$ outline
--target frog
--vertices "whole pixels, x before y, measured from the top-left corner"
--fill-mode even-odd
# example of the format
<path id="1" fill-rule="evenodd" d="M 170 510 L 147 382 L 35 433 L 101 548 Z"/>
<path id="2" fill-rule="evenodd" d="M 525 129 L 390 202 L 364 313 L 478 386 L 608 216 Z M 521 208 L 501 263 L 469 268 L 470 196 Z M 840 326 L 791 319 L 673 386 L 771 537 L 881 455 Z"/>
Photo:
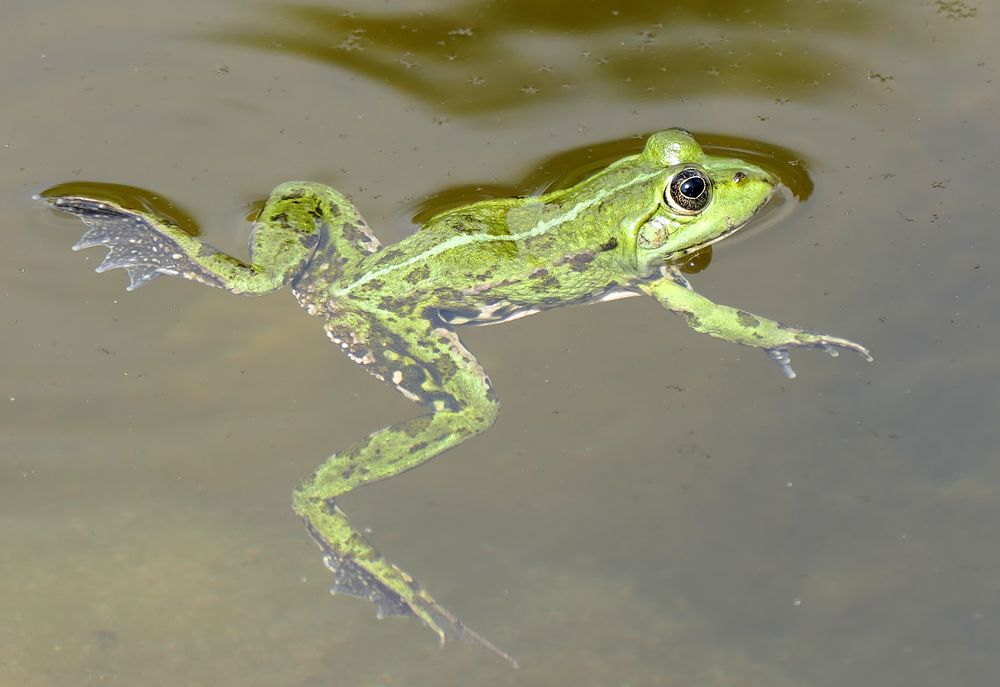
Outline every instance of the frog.
<path id="1" fill-rule="evenodd" d="M 503 323 L 558 307 L 648 295 L 699 333 L 764 351 L 790 379 L 796 376 L 789 359 L 791 349 L 814 348 L 835 356 L 844 349 L 873 360 L 867 348 L 853 341 L 778 322 L 734 307 L 718 304 L 697 293 L 681 268 L 685 260 L 743 228 L 766 205 L 781 185 L 778 175 L 746 160 L 707 152 L 691 132 L 676 127 L 649 135 L 640 151 L 622 158 L 569 187 L 527 197 L 486 199 L 441 211 L 401 241 L 383 247 L 349 197 L 322 183 L 296 181 L 279 184 L 263 205 L 250 230 L 248 260 L 226 254 L 149 209 L 136 209 L 89 194 L 41 194 L 51 208 L 79 217 L 88 227 L 73 249 L 103 246 L 109 250 L 96 271 L 125 268 L 131 292 L 166 274 L 244 295 L 267 294 L 287 286 L 309 314 L 322 318 L 327 336 L 354 362 L 427 410 L 424 414 L 381 428 L 329 457 L 293 490 L 292 505 L 333 577 L 331 593 L 356 596 L 374 603 L 377 616 L 414 616 L 436 634 L 442 646 L 453 639 L 481 645 L 516 665 L 513 657 L 462 622 L 401 567 L 388 561 L 342 511 L 337 499 L 353 490 L 414 468 L 492 427 L 500 406 L 490 378 L 456 333 L 459 327 Z"/>

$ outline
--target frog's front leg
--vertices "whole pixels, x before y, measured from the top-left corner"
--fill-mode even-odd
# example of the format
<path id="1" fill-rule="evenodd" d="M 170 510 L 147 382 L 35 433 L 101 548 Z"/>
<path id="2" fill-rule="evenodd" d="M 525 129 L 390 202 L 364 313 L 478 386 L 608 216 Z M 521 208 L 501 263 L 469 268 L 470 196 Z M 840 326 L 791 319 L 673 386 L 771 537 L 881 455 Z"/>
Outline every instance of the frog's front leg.
<path id="1" fill-rule="evenodd" d="M 666 308 L 681 315 L 694 330 L 736 343 L 763 349 L 782 369 L 788 378 L 794 378 L 796 374 L 790 364 L 789 349 L 797 347 L 818 348 L 836 357 L 840 348 L 857 352 L 870 362 L 872 358 L 867 348 L 849 340 L 782 324 L 733 307 L 717 304 L 691 290 L 684 277 L 675 278 L 668 269 L 662 277 L 637 284 L 638 289 L 652 296 Z"/>
<path id="2" fill-rule="evenodd" d="M 453 614 L 438 604 L 409 574 L 386 560 L 350 523 L 334 499 L 359 486 L 390 477 L 413 468 L 492 426 L 499 408 L 488 378 L 473 356 L 462 346 L 454 332 L 425 312 L 367 312 L 347 306 L 328 320 L 327 333 L 349 356 L 381 380 L 391 383 L 406 397 L 431 407 L 431 413 L 381 429 L 333 456 L 296 489 L 292 505 L 323 552 L 324 562 L 334 575 L 332 591 L 368 599 L 376 605 L 379 617 L 390 615 L 413 615 L 437 633 L 443 645 L 450 638 L 480 644 L 515 664 L 514 659 L 467 627 Z"/>

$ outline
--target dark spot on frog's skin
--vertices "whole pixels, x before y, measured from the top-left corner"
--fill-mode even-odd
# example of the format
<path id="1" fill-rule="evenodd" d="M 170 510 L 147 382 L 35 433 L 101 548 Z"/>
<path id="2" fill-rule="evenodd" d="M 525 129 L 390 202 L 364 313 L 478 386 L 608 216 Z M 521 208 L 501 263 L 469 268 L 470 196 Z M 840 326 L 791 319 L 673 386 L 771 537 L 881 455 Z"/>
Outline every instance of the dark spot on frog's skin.
<path id="1" fill-rule="evenodd" d="M 404 384 L 406 380 L 419 381 L 423 381 L 427 375 L 424 368 L 421 366 L 412 362 L 408 362 L 401 371 L 402 372 Z"/>
<path id="2" fill-rule="evenodd" d="M 404 258 L 400 250 L 391 246 L 383 249 L 379 253 L 379 263 L 394 264 Z M 352 225 L 356 229 L 358 228 L 354 225 Z"/>
<path id="3" fill-rule="evenodd" d="M 578 272 L 586 271 L 589 265 L 595 259 L 595 254 L 593 253 L 586 252 L 575 255 L 571 261 L 571 269 Z"/>
<path id="4" fill-rule="evenodd" d="M 432 415 L 424 415 L 406 422 L 401 429 L 411 438 L 415 438 L 425 431 L 427 427 L 431 424 L 433 417 Z"/>
<path id="5" fill-rule="evenodd" d="M 747 174 L 741 171 L 737 171 L 733 177 L 733 183 L 737 185 L 741 184 L 747 177 Z"/>
<path id="6" fill-rule="evenodd" d="M 457 398 L 450 394 L 443 392 L 426 393 L 425 391 L 423 398 L 429 405 L 433 405 L 440 400 L 443 410 L 454 412 L 459 412 L 463 407 Z"/>
<path id="7" fill-rule="evenodd" d="M 442 357 L 436 361 L 435 366 L 443 379 L 449 379 L 455 376 L 458 372 L 457 366 L 451 358 L 447 357 Z"/>
<path id="8" fill-rule="evenodd" d="M 316 247 L 319 241 L 319 235 L 314 233 L 307 233 L 298 237 L 299 243 L 304 247 L 310 250 Z"/>
<path id="9" fill-rule="evenodd" d="M 697 330 L 700 325 L 700 319 L 695 313 L 683 311 L 678 312 L 684 319 L 688 326 L 692 328 Z"/>
<path id="10" fill-rule="evenodd" d="M 750 313 L 742 310 L 737 310 L 737 316 L 740 324 L 745 327 L 752 328 L 756 328 L 760 326 L 760 320 Z"/>
<path id="11" fill-rule="evenodd" d="M 607 251 L 612 250 L 616 248 L 618 244 L 617 238 L 613 237 L 599 247 L 601 251 Z"/>
<path id="12" fill-rule="evenodd" d="M 292 191 L 282 197 L 282 201 L 290 201 L 299 199 L 303 197 L 303 193 L 300 191 Z"/>
<path id="13" fill-rule="evenodd" d="M 379 308 L 384 311 L 390 311 L 394 306 L 394 299 L 390 296 L 382 296 L 379 302 Z"/>
<path id="14" fill-rule="evenodd" d="M 427 448 L 428 444 L 427 442 L 419 442 L 412 445 L 408 450 L 411 455 L 418 453 L 422 451 Z"/>
<path id="15" fill-rule="evenodd" d="M 521 282 L 521 280 L 512 278 L 510 279 L 506 279 L 498 283 L 495 287 L 502 288 L 512 286 L 518 286 Z"/>
<path id="16" fill-rule="evenodd" d="M 368 282 L 368 288 L 375 292 L 381 291 L 384 286 L 384 281 L 379 279 L 373 279 Z"/>
<path id="17" fill-rule="evenodd" d="M 666 272 L 666 276 L 671 280 L 671 282 L 679 286 L 690 289 L 690 285 L 686 277 L 678 271 L 674 270 L 670 270 Z"/>
<path id="18" fill-rule="evenodd" d="M 541 279 L 547 277 L 549 273 L 546 268 L 536 268 L 530 275 L 531 278 L 536 278 Z"/>
<path id="19" fill-rule="evenodd" d="M 426 280 L 430 277 L 430 268 L 425 264 L 424 264 L 408 272 L 405 278 L 406 281 L 412 285 L 418 284 Z"/>
<path id="20" fill-rule="evenodd" d="M 566 255 L 555 261 L 554 265 L 559 266 L 569 264 L 572 270 L 578 272 L 586 271 L 589 265 L 595 259 L 595 252 L 583 252 Z"/>
<path id="21" fill-rule="evenodd" d="M 357 224 L 349 222 L 346 222 L 340 226 L 340 230 L 343 237 L 348 243 L 355 246 L 364 241 L 366 237 L 361 227 Z"/>
<path id="22" fill-rule="evenodd" d="M 416 312 L 423 305 L 420 301 L 420 297 L 415 291 L 402 298 L 396 299 L 396 305 L 391 312 L 385 313 L 384 316 L 390 322 L 396 322 L 402 319 L 408 319 L 416 316 Z M 411 331 L 407 334 L 420 336 L 419 334 Z M 405 342 L 399 341 L 405 347 Z"/>
<path id="23" fill-rule="evenodd" d="M 559 280 L 555 277 L 549 276 L 541 281 L 541 286 L 546 289 L 553 288 L 557 288 L 560 284 Z"/>
<path id="24" fill-rule="evenodd" d="M 271 221 L 276 222 L 284 226 L 288 226 L 288 216 L 286 212 L 282 212 L 275 215 L 270 218 Z"/>
<path id="25" fill-rule="evenodd" d="M 370 445 L 370 441 L 364 443 L 358 450 L 349 452 L 349 459 L 352 464 L 352 470 L 363 478 L 369 474 L 370 470 L 366 467 L 360 464 L 354 463 L 360 458 L 362 453 L 366 451 Z M 340 457 L 344 457 L 342 453 Z M 332 497 L 329 501 L 333 501 Z"/>
<path id="26" fill-rule="evenodd" d="M 412 364 L 404 367 L 401 371 L 401 377 L 396 385 L 400 389 L 420 398 L 422 402 L 427 402 L 427 393 L 423 386 L 427 376 L 425 372 L 425 368 Z M 391 379 L 391 372 L 387 379 Z"/>

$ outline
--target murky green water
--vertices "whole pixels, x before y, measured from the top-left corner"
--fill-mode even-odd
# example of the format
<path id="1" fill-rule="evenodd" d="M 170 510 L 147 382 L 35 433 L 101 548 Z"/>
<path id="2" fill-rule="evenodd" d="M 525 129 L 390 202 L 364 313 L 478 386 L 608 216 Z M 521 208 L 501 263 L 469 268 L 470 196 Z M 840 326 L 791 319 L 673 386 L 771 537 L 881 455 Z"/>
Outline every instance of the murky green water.
<path id="1" fill-rule="evenodd" d="M 134 3 L 13 1 L 1 22 L 0 198 L 3 209 L 0 471 L 0 685 L 309 685 L 840 686 L 927 687 L 992 684 L 1000 667 L 1000 545 L 1000 456 L 996 202 L 999 8 L 989 2 L 573 2 Z M 611 149 L 666 126 L 789 152 L 815 186 L 768 221 L 716 247 L 710 267 L 692 278 L 700 292 L 718 301 L 863 341 L 877 362 L 800 352 L 791 383 L 762 354 L 694 334 L 647 298 L 565 309 L 496 327 L 463 331 L 463 338 L 490 373 L 504 405 L 496 428 L 418 470 L 349 495 L 342 504 L 375 541 L 469 623 L 520 658 L 520 671 L 471 646 L 439 647 L 416 620 L 377 620 L 369 603 L 327 596 L 328 573 L 288 505 L 291 488 L 332 450 L 418 410 L 340 355 L 287 293 L 252 300 L 165 279 L 127 294 L 125 273 L 91 274 L 103 251 L 71 252 L 81 228 L 30 199 L 54 183 L 112 183 L 151 189 L 198 222 L 206 239 L 229 251 L 242 251 L 252 205 L 281 180 L 315 178 L 350 193 L 385 242 L 399 239 L 426 208 L 500 193 L 527 192 L 586 171 Z"/>

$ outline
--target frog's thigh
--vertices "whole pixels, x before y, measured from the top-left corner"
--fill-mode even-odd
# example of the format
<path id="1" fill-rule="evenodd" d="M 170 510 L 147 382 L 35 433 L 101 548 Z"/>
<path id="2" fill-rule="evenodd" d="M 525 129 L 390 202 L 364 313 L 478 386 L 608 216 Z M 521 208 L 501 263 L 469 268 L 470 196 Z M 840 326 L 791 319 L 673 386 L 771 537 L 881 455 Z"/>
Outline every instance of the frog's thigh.
<path id="1" fill-rule="evenodd" d="M 416 466 L 491 426 L 498 414 L 498 403 L 487 375 L 471 353 L 464 347 L 455 333 L 440 322 L 418 316 L 410 317 L 382 313 L 376 318 L 364 312 L 349 312 L 327 323 L 328 336 L 352 359 L 379 379 L 392 385 L 406 397 L 429 407 L 432 413 L 382 429 L 331 458 L 315 475 L 314 489 L 328 498 L 347 491 L 361 484 L 385 478 Z"/>
<path id="2" fill-rule="evenodd" d="M 343 194 L 327 185 L 313 182 L 294 181 L 281 184 L 273 190 L 257 220 L 258 237 L 260 231 L 275 231 L 276 245 L 280 247 L 282 238 L 288 236 L 286 227 L 307 222 L 315 222 L 324 228 L 320 244 L 316 251 L 317 260 L 313 265 L 325 258 L 332 259 L 341 264 L 353 264 L 379 249 L 381 245 L 353 203 Z"/>

